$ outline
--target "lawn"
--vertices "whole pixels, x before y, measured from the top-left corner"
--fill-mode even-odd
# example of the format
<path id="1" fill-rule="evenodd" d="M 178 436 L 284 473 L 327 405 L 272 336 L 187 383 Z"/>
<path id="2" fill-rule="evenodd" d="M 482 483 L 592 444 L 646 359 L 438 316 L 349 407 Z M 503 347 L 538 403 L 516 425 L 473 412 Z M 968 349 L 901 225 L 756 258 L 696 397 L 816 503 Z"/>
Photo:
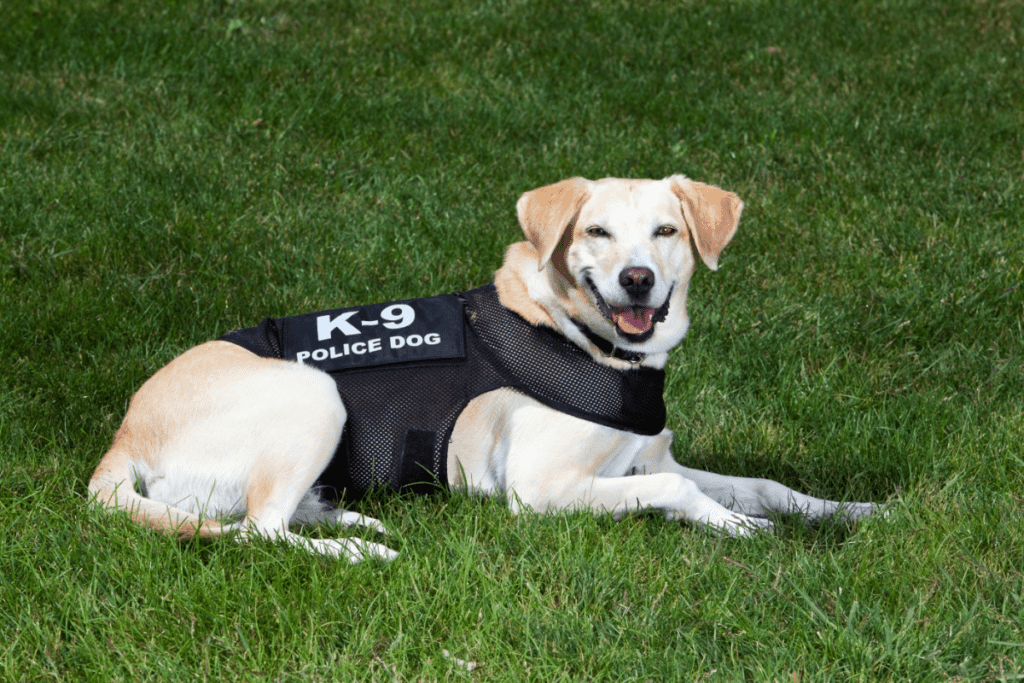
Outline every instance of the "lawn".
<path id="1" fill-rule="evenodd" d="M 1017 0 L 634 2 L 213 0 L 208 2 L 0 0 L 0 680 L 720 681 L 1024 680 L 1024 4 Z M 747 206 L 717 273 L 701 270 L 691 283 L 691 333 L 670 359 L 666 398 L 677 458 L 691 467 L 775 479 L 816 496 L 887 503 L 887 516 L 807 527 L 797 519 L 777 519 L 776 533 L 735 540 L 645 513 L 617 522 L 587 513 L 512 516 L 503 501 L 461 495 L 373 496 L 356 506 L 386 522 L 399 560 L 350 566 L 272 543 L 178 542 L 93 509 L 85 486 L 137 387 L 155 370 L 196 343 L 273 316 L 469 289 L 490 280 L 507 244 L 520 237 L 513 206 L 521 192 L 571 176 L 665 177 L 675 172 L 737 192 Z"/>

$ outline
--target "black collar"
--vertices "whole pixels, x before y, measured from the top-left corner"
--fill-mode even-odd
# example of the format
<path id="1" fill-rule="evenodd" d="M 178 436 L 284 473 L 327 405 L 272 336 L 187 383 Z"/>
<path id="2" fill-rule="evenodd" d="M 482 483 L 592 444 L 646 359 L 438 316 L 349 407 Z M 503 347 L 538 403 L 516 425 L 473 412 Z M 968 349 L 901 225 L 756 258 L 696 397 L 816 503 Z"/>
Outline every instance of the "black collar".
<path id="1" fill-rule="evenodd" d="M 599 336 L 581 322 L 572 319 L 572 321 L 588 340 L 592 343 L 606 356 L 614 357 L 628 362 L 634 364 L 640 363 L 646 358 L 647 354 L 628 351 L 618 348 L 611 342 Z"/>

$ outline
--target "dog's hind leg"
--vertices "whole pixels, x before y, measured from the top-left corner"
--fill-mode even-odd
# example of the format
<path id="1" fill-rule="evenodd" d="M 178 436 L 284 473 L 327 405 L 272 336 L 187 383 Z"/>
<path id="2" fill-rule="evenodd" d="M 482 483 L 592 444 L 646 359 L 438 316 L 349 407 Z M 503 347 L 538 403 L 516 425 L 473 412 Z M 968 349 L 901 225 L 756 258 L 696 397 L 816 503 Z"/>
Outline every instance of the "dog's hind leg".
<path id="1" fill-rule="evenodd" d="M 316 489 L 311 489 L 299 503 L 297 508 L 291 519 L 291 524 L 305 526 L 325 525 L 342 527 L 359 526 L 372 530 L 384 535 L 388 533 L 383 524 L 377 519 L 354 512 L 334 507 L 320 496 Z"/>
<path id="2" fill-rule="evenodd" d="M 290 532 L 287 527 L 291 524 L 303 524 L 310 525 L 323 522 L 332 523 L 339 517 L 344 519 L 346 524 L 360 524 L 384 532 L 384 526 L 377 520 L 342 510 L 334 510 L 318 496 L 315 490 L 307 489 L 298 503 L 292 504 L 290 500 L 294 492 L 289 485 L 276 486 L 263 498 L 258 490 L 250 490 L 248 510 L 245 518 L 239 527 L 242 538 L 250 538 L 257 535 L 284 541 L 320 554 L 348 559 L 352 564 L 371 558 L 390 560 L 397 557 L 397 553 L 383 545 L 355 538 L 339 539 L 312 539 Z M 295 512 L 287 516 L 284 511 L 293 507 Z M 312 512 L 317 507 L 321 507 L 322 512 Z M 314 478 L 320 474 L 317 470 Z"/>
<path id="3" fill-rule="evenodd" d="M 240 528 L 243 537 L 259 535 L 277 539 L 320 553 L 345 558 L 354 563 L 369 558 L 392 559 L 398 554 L 384 546 L 359 539 L 310 539 L 288 531 L 289 524 L 327 520 L 335 516 L 324 510 L 327 504 L 319 500 L 319 512 L 312 485 L 330 461 L 340 438 L 346 415 L 332 379 L 324 374 L 303 377 L 301 382 L 277 382 L 273 416 L 249 424 L 259 424 L 254 435 L 260 454 L 250 471 L 245 503 L 246 513 Z M 373 520 L 382 529 L 380 522 Z"/>
<path id="4" fill-rule="evenodd" d="M 308 526 L 325 525 L 341 527 L 354 526 L 361 526 L 386 535 L 387 531 L 379 520 L 358 513 L 336 508 L 322 498 L 317 490 L 313 488 L 308 490 L 298 504 L 290 520 L 291 525 Z M 312 547 L 313 551 L 339 556 L 337 542 L 343 546 L 343 554 L 354 564 L 364 559 L 374 557 L 385 560 L 394 559 L 398 554 L 382 545 L 356 539 L 339 539 L 316 547 Z M 304 542 L 311 540 L 297 536 Z"/>
<path id="5" fill-rule="evenodd" d="M 178 357 L 148 380 L 132 398 L 129 411 L 112 447 L 97 467 L 89 486 L 97 502 L 107 508 L 124 510 L 140 523 L 185 537 L 196 535 L 211 537 L 231 532 L 238 541 L 257 536 L 279 538 L 308 550 L 355 561 L 370 557 L 392 558 L 395 554 L 385 547 L 355 539 L 308 539 L 288 531 L 302 501 L 310 499 L 309 489 L 333 457 L 347 415 L 332 378 L 316 369 L 282 361 L 260 358 L 236 345 L 221 341 L 204 344 Z M 218 517 L 241 517 L 240 523 L 220 524 Z"/>

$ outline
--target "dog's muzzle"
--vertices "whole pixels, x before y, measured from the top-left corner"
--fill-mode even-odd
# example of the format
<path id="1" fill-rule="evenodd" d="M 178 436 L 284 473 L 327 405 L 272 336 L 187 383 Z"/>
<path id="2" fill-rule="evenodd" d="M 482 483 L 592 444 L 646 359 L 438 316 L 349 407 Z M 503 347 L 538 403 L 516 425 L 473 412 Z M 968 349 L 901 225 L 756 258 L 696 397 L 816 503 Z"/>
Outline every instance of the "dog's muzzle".
<path id="1" fill-rule="evenodd" d="M 617 307 L 609 305 L 598 290 L 592 279 L 586 276 L 585 281 L 593 296 L 598 310 L 615 326 L 617 334 L 622 338 L 633 343 L 639 343 L 647 340 L 653 335 L 656 324 L 665 320 L 669 311 L 669 305 L 674 287 L 670 290 L 664 302 L 660 307 L 630 306 Z"/>

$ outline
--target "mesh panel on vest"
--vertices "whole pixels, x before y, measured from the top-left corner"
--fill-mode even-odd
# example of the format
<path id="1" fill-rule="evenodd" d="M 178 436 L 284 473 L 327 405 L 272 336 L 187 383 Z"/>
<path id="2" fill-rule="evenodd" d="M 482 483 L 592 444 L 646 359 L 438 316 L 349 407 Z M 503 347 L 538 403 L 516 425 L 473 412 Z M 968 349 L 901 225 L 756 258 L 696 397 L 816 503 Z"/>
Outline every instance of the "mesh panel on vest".
<path id="1" fill-rule="evenodd" d="M 265 318 L 258 326 L 234 331 L 221 336 L 219 340 L 231 342 L 243 347 L 261 357 L 274 358 L 282 358 L 283 354 L 278 327 L 275 318 Z"/>
<path id="2" fill-rule="evenodd" d="M 489 285 L 466 293 L 468 320 L 492 363 L 500 369 L 512 386 L 548 405 L 566 413 L 618 429 L 646 435 L 658 434 L 664 427 L 666 416 L 663 399 L 664 371 L 641 367 L 620 371 L 597 363 L 584 351 L 555 330 L 532 326 L 520 316 L 500 305 L 495 286 Z"/>
<path id="3" fill-rule="evenodd" d="M 484 393 L 503 387 L 520 391 L 557 410 L 615 428 L 647 435 L 659 434 L 666 420 L 663 400 L 664 372 L 647 368 L 620 371 L 595 363 L 584 351 L 553 330 L 535 327 L 501 305 L 493 284 L 459 295 L 464 302 L 466 359 L 408 362 L 331 372 L 348 414 L 342 440 L 331 462 L 317 482 L 328 495 L 353 499 L 378 486 L 424 492 L 446 485 L 448 443 L 457 418 L 470 400 Z M 268 317 L 257 327 L 236 331 L 220 337 L 265 357 L 282 357 L 278 322 Z"/>

